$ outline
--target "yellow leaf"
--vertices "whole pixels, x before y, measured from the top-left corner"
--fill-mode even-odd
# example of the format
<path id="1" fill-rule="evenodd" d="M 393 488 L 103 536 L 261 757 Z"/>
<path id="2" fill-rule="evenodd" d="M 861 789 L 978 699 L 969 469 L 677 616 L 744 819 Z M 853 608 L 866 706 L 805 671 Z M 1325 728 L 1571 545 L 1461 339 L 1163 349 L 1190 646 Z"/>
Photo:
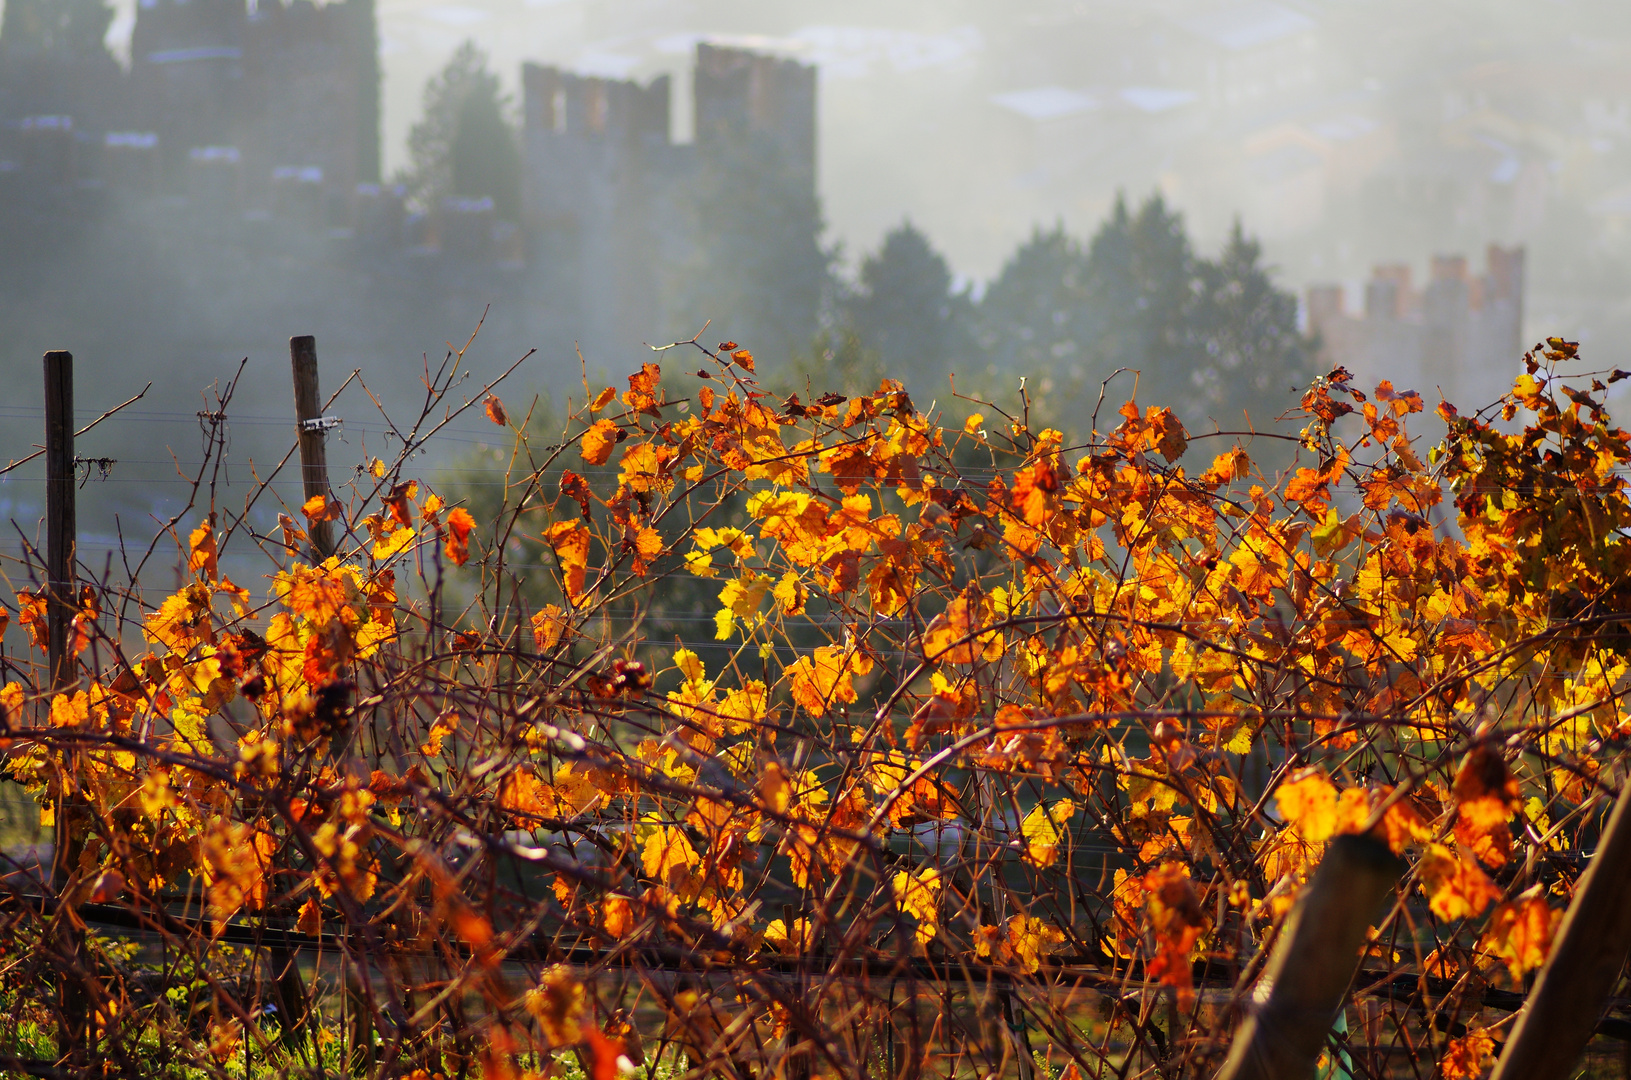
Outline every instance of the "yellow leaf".
<path id="1" fill-rule="evenodd" d="M 1013 959 L 1025 973 L 1034 973 L 1039 969 L 1041 956 L 1052 951 L 1064 943 L 1065 935 L 1061 930 L 1042 919 L 1026 915 L 1014 915 L 1005 925 L 1005 940 L 1001 944 L 1001 952 L 1005 959 Z"/>
<path id="2" fill-rule="evenodd" d="M 789 570 L 774 587 L 774 597 L 782 614 L 796 616 L 804 612 L 808 594 L 797 574 Z"/>
<path id="3" fill-rule="evenodd" d="M 915 934 L 917 943 L 922 946 L 935 937 L 937 930 L 938 909 L 942 887 L 939 871 L 928 869 L 916 874 L 901 872 L 893 878 L 893 892 L 896 905 L 902 912 L 913 917 L 917 923 Z"/>
<path id="4" fill-rule="evenodd" d="M 590 412 L 598 412 L 611 402 L 616 395 L 615 387 L 607 386 L 597 393 L 590 403 Z"/>
<path id="5" fill-rule="evenodd" d="M 1026 816 L 1021 827 L 1025 860 L 1034 866 L 1041 868 L 1053 865 L 1057 858 L 1058 848 L 1068 842 L 1068 832 L 1066 826 L 1075 809 L 1072 800 L 1066 799 L 1056 802 L 1050 809 L 1040 803 Z"/>
<path id="6" fill-rule="evenodd" d="M 721 641 L 729 639 L 734 628 L 734 617 L 757 624 L 763 621 L 758 615 L 758 611 L 772 586 L 772 579 L 765 575 L 750 572 L 739 579 L 727 583 L 718 596 L 722 607 L 716 616 L 716 639 Z"/>
<path id="7" fill-rule="evenodd" d="M 558 965 L 546 971 L 538 986 L 524 994 L 525 1009 L 538 1021 L 541 1032 L 553 1047 L 565 1047 L 580 1042 L 583 1036 L 582 1023 L 587 1013 L 589 1001 L 587 989 L 566 965 Z"/>
<path id="8" fill-rule="evenodd" d="M 684 648 L 679 648 L 673 655 L 674 664 L 682 673 L 687 681 L 698 682 L 705 678 L 705 669 L 703 663 L 694 651 Z"/>
<path id="9" fill-rule="evenodd" d="M 1336 789 L 1322 771 L 1310 767 L 1294 774 L 1292 779 L 1282 784 L 1275 794 L 1281 816 L 1306 842 L 1318 844 L 1327 840 L 1336 831 L 1338 794 Z"/>
<path id="10" fill-rule="evenodd" d="M 373 560 L 382 562 L 391 559 L 411 544 L 415 535 L 415 530 L 410 527 L 399 527 L 374 543 L 371 550 Z"/>

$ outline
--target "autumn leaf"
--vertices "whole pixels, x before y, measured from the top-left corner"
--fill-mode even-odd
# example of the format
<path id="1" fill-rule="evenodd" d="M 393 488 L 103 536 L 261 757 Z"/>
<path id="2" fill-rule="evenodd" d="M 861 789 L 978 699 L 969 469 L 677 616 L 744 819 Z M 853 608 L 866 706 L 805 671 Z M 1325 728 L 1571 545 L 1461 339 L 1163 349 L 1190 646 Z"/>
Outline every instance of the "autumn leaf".
<path id="1" fill-rule="evenodd" d="M 842 646 L 823 646 L 815 650 L 813 654 L 800 658 L 789 671 L 791 692 L 794 700 L 812 717 L 821 718 L 832 705 L 854 703 L 857 699 L 852 679 L 853 674 L 866 672 L 858 669 L 864 664 L 864 670 L 870 670 L 870 663 L 848 655 Z"/>
<path id="2" fill-rule="evenodd" d="M 543 539 L 555 552 L 563 573 L 565 591 L 568 599 L 576 600 L 583 594 L 591 534 L 586 524 L 580 519 L 553 523 L 543 534 Z"/>
<path id="3" fill-rule="evenodd" d="M 1187 867 L 1180 863 L 1169 862 L 1145 875 L 1143 885 L 1146 896 L 1146 916 L 1155 945 L 1155 955 L 1151 958 L 1147 972 L 1162 984 L 1175 987 L 1181 1001 L 1186 1003 L 1193 1000 L 1191 954 L 1207 922 Z"/>
<path id="4" fill-rule="evenodd" d="M 1534 896 L 1498 905 L 1490 915 L 1480 945 L 1483 950 L 1501 959 L 1507 966 L 1515 986 L 1521 988 L 1525 974 L 1541 967 L 1547 957 L 1554 935 L 1562 917 L 1562 910 L 1550 908 L 1543 897 Z"/>
<path id="5" fill-rule="evenodd" d="M 310 524 L 314 525 L 321 522 L 338 520 L 341 515 L 342 507 L 337 501 L 330 499 L 323 495 L 315 495 L 308 499 L 302 506 L 302 512 Z"/>
<path id="6" fill-rule="evenodd" d="M 1500 889 L 1484 873 L 1475 861 L 1460 855 L 1442 844 L 1432 844 L 1419 864 L 1421 887 L 1428 896 L 1431 910 L 1441 919 L 1450 920 L 1478 916 L 1500 895 Z"/>
<path id="7" fill-rule="evenodd" d="M 449 512 L 447 519 L 447 533 L 444 543 L 444 553 L 457 566 L 464 566 L 468 558 L 468 539 L 476 523 L 469 511 L 462 507 L 456 507 Z"/>
<path id="8" fill-rule="evenodd" d="M 1021 825 L 1024 860 L 1034 866 L 1042 869 L 1051 866 L 1057 859 L 1058 849 L 1068 843 L 1069 836 L 1067 825 L 1075 809 L 1073 800 L 1063 799 L 1046 808 L 1041 802 L 1027 814 Z"/>
<path id="9" fill-rule="evenodd" d="M 1066 939 L 1063 931 L 1046 920 L 1023 914 L 1010 917 L 1005 925 L 999 947 L 1000 958 L 1014 962 L 1022 972 L 1033 974 L 1039 970 L 1042 957 L 1063 945 Z"/>
<path id="10" fill-rule="evenodd" d="M 589 407 L 591 412 L 598 412 L 605 408 L 616 396 L 615 387 L 607 386 L 597 393 L 590 402 Z"/>
<path id="11" fill-rule="evenodd" d="M 570 622 L 564 611 L 558 605 L 549 604 L 531 616 L 531 624 L 535 643 L 540 652 L 555 648 L 570 629 Z"/>
<path id="12" fill-rule="evenodd" d="M 1440 1063 L 1441 1074 L 1444 1080 L 1476 1080 L 1483 1075 L 1485 1062 L 1494 1056 L 1495 1042 L 1486 1031 L 1479 1029 L 1470 1029 L 1465 1036 L 1447 1041 L 1445 1054 Z"/>
<path id="13" fill-rule="evenodd" d="M 494 394 L 488 393 L 484 401 L 484 411 L 490 421 L 499 426 L 507 426 L 509 418 L 503 402 Z"/>
<path id="14" fill-rule="evenodd" d="M 609 419 L 600 419 L 588 428 L 580 439 L 579 452 L 582 459 L 591 466 L 604 465 L 609 459 L 613 449 L 622 434 L 622 430 L 617 423 Z"/>
<path id="15" fill-rule="evenodd" d="M 214 581 L 219 577 L 217 543 L 213 518 L 201 523 L 190 535 L 188 544 L 189 550 L 189 568 L 191 572 L 202 575 L 207 580 Z"/>
<path id="16" fill-rule="evenodd" d="M 891 884 L 897 908 L 916 920 L 915 939 L 920 948 L 935 937 L 938 927 L 938 909 L 942 885 L 939 872 L 933 869 L 927 869 L 917 873 L 903 872 L 896 874 Z"/>
<path id="17" fill-rule="evenodd" d="M 416 534 L 413 528 L 398 527 L 373 543 L 370 551 L 371 557 L 377 562 L 385 562 L 399 554 L 413 543 Z"/>
<path id="18" fill-rule="evenodd" d="M 527 991 L 523 997 L 524 1008 L 538 1022 L 540 1031 L 552 1046 L 563 1047 L 579 1042 L 583 1036 L 584 1024 L 588 1011 L 589 997 L 587 989 L 567 966 L 557 965 L 546 970 L 538 985 Z"/>
<path id="19" fill-rule="evenodd" d="M 1323 843 L 1336 831 L 1338 795 L 1335 787 L 1321 770 L 1309 768 L 1300 771 L 1276 790 L 1276 800 L 1282 818 L 1306 841 L 1314 844 Z"/>

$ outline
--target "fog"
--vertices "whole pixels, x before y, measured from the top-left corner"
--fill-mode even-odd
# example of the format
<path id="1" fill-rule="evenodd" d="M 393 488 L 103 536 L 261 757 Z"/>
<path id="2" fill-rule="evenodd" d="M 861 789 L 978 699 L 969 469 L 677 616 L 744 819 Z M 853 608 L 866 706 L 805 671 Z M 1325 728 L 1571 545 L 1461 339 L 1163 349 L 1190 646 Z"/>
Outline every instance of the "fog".
<path id="1" fill-rule="evenodd" d="M 805 377 L 838 327 L 856 326 L 874 364 L 908 363 L 878 344 L 892 333 L 866 260 L 906 221 L 925 239 L 924 272 L 950 274 L 934 316 L 963 335 L 903 374 L 939 384 L 948 372 L 1057 379 L 1061 411 L 1104 372 L 1106 324 L 1014 359 L 985 294 L 1035 230 L 1059 225 L 1082 261 L 1122 193 L 1133 212 L 1157 194 L 1204 271 L 1236 225 L 1263 245 L 1258 262 L 1326 351 L 1286 363 L 1291 383 L 1338 350 L 1362 367 L 1394 356 L 1424 391 L 1500 392 L 1525 344 L 1553 332 L 1581 340 L 1596 366 L 1626 365 L 1631 269 L 1631 13 L 1617 3 L 1360 0 L 1081 0 L 792 3 L 734 0 L 375 0 L 379 97 L 334 65 L 370 4 L 322 4 L 332 21 L 266 0 L 243 27 L 243 1 L 118 0 L 105 27 L 109 61 L 0 21 L 0 309 L 8 327 L 0 352 L 10 388 L 0 457 L 21 458 L 36 440 L 40 352 L 67 347 L 80 356 L 82 412 L 93 413 L 154 381 L 154 398 L 88 439 L 84 451 L 123 459 L 97 504 L 150 512 L 196 442 L 200 391 L 250 358 L 234 422 L 235 457 L 265 462 L 287 446 L 288 336 L 315 332 L 329 389 L 358 367 L 386 406 L 411 409 L 421 368 L 488 318 L 468 361 L 478 382 L 535 347 L 511 394 L 578 395 L 581 367 L 616 378 L 644 360 L 643 346 L 713 324 Z M 477 176 L 492 154 L 467 152 L 439 188 L 417 173 L 409 133 L 424 120 L 425 87 L 468 41 L 485 54 L 521 164 L 514 211 Z M 691 87 L 701 44 L 738 66 L 743 139 L 701 126 Z M 335 407 L 347 424 L 335 457 L 346 467 L 377 451 L 384 422 L 355 384 Z M 1384 303 L 1405 338 L 1364 325 L 1375 265 L 1411 268 Z M 633 132 L 611 158 L 576 143 L 580 94 L 595 124 Z M 455 461 L 494 435 L 475 421 L 458 424 L 426 468 Z M 1337 285 L 1343 313 L 1312 324 L 1307 289 Z M 798 135 L 798 79 L 814 71 L 814 140 Z M 771 296 L 721 284 L 720 266 L 787 287 Z M 1235 378 L 1227 366 L 1171 381 L 1179 396 Z M 22 471 L 8 480 L 13 513 L 34 505 Z M 1522 262 L 1485 265 L 1489 245 L 1523 250 Z M 1254 416 L 1284 409 L 1284 386 L 1254 409 Z M 13 9 L 54 10 L 59 0 L 8 0 Z M 766 312 L 796 292 L 792 315 Z"/>

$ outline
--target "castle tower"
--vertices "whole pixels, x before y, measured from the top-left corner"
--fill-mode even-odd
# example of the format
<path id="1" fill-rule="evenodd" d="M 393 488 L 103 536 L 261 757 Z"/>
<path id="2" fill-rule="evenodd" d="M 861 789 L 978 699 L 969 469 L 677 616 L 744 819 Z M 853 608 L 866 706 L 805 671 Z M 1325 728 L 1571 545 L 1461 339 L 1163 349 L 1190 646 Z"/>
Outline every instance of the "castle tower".
<path id="1" fill-rule="evenodd" d="M 648 85 L 577 75 L 530 63 L 523 67 L 523 217 L 539 242 L 541 261 L 559 271 L 554 288 L 571 290 L 587 340 L 597 343 L 640 341 L 651 331 L 660 302 L 658 268 L 664 222 L 672 222 L 677 212 L 665 202 L 684 180 L 689 156 L 669 141 L 670 82 L 663 76 Z"/>
<path id="2" fill-rule="evenodd" d="M 766 141 L 780 150 L 783 166 L 807 178 L 811 192 L 816 186 L 816 132 L 817 69 L 791 60 L 702 43 L 698 45 L 694 78 L 696 140 L 699 151 L 707 155 L 743 138 Z"/>

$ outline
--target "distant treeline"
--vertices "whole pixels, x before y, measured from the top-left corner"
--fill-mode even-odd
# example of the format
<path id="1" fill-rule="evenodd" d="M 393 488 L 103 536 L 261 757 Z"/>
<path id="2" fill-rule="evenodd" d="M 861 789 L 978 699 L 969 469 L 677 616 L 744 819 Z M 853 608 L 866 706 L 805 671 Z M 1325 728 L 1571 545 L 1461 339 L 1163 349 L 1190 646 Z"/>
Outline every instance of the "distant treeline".
<path id="1" fill-rule="evenodd" d="M 1058 226 L 1036 230 L 1014 253 L 976 301 L 971 289 L 956 290 L 946 261 L 915 226 L 902 223 L 861 263 L 858 281 L 837 292 L 831 337 L 859 351 L 869 365 L 920 384 L 955 372 L 971 389 L 1005 391 L 1023 374 L 1046 381 L 1078 410 L 1084 395 L 1121 368 L 1136 373 L 1141 399 L 1171 403 L 1192 426 L 1243 427 L 1243 412 L 1260 425 L 1295 404 L 1288 390 L 1304 386 L 1313 372 L 1312 343 L 1298 331 L 1296 297 L 1276 287 L 1261 260 L 1261 247 L 1237 225 L 1216 259 L 1197 255 L 1178 216 L 1155 194 L 1134 212 L 1119 198 L 1108 218 L 1085 244 Z M 1131 374 L 1118 393 L 1131 393 Z"/>

